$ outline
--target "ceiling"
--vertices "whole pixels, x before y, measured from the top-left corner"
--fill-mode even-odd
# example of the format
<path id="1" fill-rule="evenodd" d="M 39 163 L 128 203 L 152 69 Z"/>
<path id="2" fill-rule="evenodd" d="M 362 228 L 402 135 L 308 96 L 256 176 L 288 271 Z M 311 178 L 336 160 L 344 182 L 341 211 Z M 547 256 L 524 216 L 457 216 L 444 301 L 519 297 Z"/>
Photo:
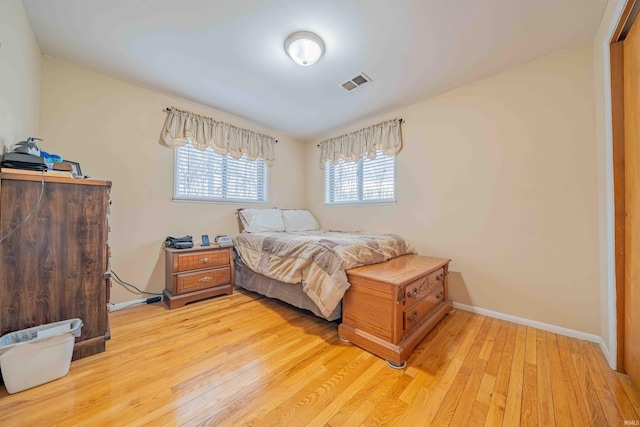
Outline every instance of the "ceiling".
<path id="1" fill-rule="evenodd" d="M 23 0 L 28 18 L 43 53 L 132 83 L 241 117 L 295 139 L 309 141 L 356 120 L 393 110 L 536 59 L 589 42 L 594 38 L 607 0 L 168 0 Z M 326 54 L 312 67 L 300 67 L 286 55 L 283 46 L 285 40 L 291 33 L 302 30 L 314 32 L 324 39 Z M 361 72 L 372 78 L 371 82 L 351 92 L 344 91 L 339 85 Z"/>

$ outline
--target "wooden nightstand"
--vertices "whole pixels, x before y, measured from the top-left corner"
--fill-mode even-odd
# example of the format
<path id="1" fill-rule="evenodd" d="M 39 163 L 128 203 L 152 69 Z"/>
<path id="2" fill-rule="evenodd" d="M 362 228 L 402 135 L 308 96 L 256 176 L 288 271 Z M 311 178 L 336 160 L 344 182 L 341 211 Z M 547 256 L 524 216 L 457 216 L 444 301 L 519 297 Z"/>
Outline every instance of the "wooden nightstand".
<path id="1" fill-rule="evenodd" d="M 342 322 L 338 328 L 340 338 L 348 341 L 384 359 L 394 368 L 404 367 L 408 358 L 413 350 L 425 337 L 429 332 L 451 309 L 452 303 L 448 298 L 448 271 L 449 259 L 437 258 L 414 255 L 405 255 L 383 263 L 365 266 L 348 270 L 347 275 L 350 287 L 344 295 Z"/>
<path id="2" fill-rule="evenodd" d="M 226 246 L 212 245 L 210 246 L 195 246 L 189 249 L 181 249 L 165 248 L 166 254 L 166 274 L 165 291 L 163 292 L 164 300 L 169 309 L 179 308 L 188 303 L 223 294 L 232 294 L 235 273 L 232 255 L 233 246 Z"/>

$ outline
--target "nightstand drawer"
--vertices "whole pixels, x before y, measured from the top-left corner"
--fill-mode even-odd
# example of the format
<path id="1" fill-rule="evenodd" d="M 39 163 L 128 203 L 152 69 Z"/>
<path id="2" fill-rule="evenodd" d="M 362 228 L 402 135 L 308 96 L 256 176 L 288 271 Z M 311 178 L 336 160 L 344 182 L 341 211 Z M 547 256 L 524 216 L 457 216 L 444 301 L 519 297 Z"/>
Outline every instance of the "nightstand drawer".
<path id="1" fill-rule="evenodd" d="M 427 295 L 433 292 L 433 290 L 443 285 L 445 275 L 444 268 L 441 268 L 405 286 L 405 293 L 404 306 L 409 307 L 420 300 Z"/>
<path id="2" fill-rule="evenodd" d="M 436 306 L 444 301 L 444 287 L 440 284 L 430 294 L 423 297 L 423 299 L 407 309 L 403 313 L 403 331 L 405 332 L 409 330 L 414 326 L 418 324 L 426 317 L 433 312 L 433 310 Z"/>
<path id="3" fill-rule="evenodd" d="M 194 253 L 178 254 L 177 265 L 174 266 L 176 272 L 190 271 L 219 266 L 228 265 L 231 263 L 230 256 L 230 251 L 224 250 L 219 250 L 215 251 L 209 251 Z"/>
<path id="4" fill-rule="evenodd" d="M 223 267 L 220 268 L 197 272 L 180 274 L 175 277 L 176 283 L 176 291 L 178 295 L 203 289 L 211 288 L 217 286 L 231 283 L 231 267 Z"/>

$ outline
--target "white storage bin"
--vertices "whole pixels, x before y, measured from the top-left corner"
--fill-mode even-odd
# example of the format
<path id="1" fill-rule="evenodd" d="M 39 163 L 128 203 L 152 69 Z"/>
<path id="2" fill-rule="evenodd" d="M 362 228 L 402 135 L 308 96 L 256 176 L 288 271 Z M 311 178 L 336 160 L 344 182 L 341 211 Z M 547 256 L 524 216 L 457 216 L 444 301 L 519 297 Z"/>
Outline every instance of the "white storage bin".
<path id="1" fill-rule="evenodd" d="M 6 388 L 9 393 L 15 393 L 60 378 L 68 373 L 72 356 L 74 343 L 74 336 L 80 336 L 81 328 L 83 324 L 81 319 L 71 319 L 14 332 L 4 335 L 0 339 L 0 367 Z"/>

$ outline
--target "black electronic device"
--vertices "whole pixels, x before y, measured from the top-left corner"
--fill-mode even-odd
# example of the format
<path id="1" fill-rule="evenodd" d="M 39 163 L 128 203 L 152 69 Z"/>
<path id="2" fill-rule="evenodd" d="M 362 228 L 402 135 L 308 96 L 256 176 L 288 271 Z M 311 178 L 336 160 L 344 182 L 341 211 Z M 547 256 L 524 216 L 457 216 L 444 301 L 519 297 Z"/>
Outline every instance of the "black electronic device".
<path id="1" fill-rule="evenodd" d="M 192 236 L 187 236 L 176 238 L 168 236 L 165 241 L 165 246 L 169 248 L 181 249 L 185 249 L 193 247 L 193 243 Z"/>
<path id="2" fill-rule="evenodd" d="M 204 234 L 206 235 L 202 235 L 202 246 L 210 246 L 210 243 L 208 235 Z"/>
<path id="3" fill-rule="evenodd" d="M 44 158 L 36 155 L 12 152 L 8 152 L 4 156 L 0 167 L 7 168 L 41 171 L 47 170 L 47 166 Z"/>

